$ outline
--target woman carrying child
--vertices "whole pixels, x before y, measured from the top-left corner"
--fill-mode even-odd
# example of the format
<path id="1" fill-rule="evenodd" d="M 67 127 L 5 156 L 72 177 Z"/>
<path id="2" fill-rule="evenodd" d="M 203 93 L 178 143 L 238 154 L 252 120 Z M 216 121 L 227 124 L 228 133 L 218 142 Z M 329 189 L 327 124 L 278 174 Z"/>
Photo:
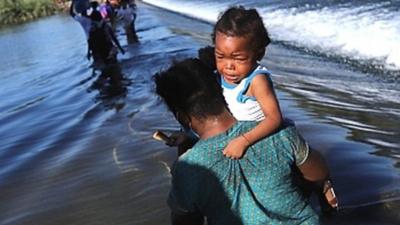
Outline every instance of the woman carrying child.
<path id="1" fill-rule="evenodd" d="M 219 18 L 214 27 L 212 37 L 215 48 L 204 48 L 199 51 L 199 57 L 211 67 L 217 71 L 217 77 L 223 90 L 224 97 L 230 111 L 235 118 L 239 121 L 259 121 L 258 125 L 252 129 L 231 140 L 227 145 L 223 151 L 224 155 L 232 159 L 239 159 L 243 157 L 248 148 L 262 139 L 275 133 L 281 126 L 283 122 L 283 118 L 277 98 L 273 88 L 273 84 L 271 78 L 271 73 L 263 66 L 258 63 L 264 57 L 266 48 L 270 42 L 270 38 L 261 18 L 256 9 L 246 9 L 241 6 L 228 8 Z M 327 184 L 320 184 L 319 191 L 321 204 L 327 211 L 337 208 L 337 200 L 329 181 Z M 210 56 L 214 52 L 214 59 Z"/>

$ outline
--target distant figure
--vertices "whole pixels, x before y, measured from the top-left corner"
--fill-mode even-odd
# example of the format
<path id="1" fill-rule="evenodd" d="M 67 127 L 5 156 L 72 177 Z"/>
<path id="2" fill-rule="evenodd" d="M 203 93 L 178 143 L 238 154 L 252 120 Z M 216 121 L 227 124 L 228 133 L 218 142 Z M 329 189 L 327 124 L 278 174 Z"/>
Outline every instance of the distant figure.
<path id="1" fill-rule="evenodd" d="M 119 5 L 121 0 L 109 0 L 110 4 L 115 8 L 117 8 Z"/>
<path id="2" fill-rule="evenodd" d="M 78 7 L 75 6 L 75 2 L 79 2 L 81 4 L 86 1 L 72 1 L 69 12 L 71 17 L 72 17 L 80 24 L 83 29 L 85 33 L 86 40 L 90 39 L 89 38 L 89 33 L 91 26 L 91 20 L 87 15 L 87 9 L 89 8 L 89 4 L 86 9 L 81 7 L 86 7 L 86 4 L 81 5 Z M 76 12 L 76 10 L 77 9 L 81 12 Z"/>
<path id="3" fill-rule="evenodd" d="M 109 0 L 107 0 L 104 3 L 100 4 L 99 9 L 99 10 L 103 18 L 110 26 L 113 30 L 114 32 L 115 30 L 116 15 L 114 6 L 111 4 Z"/>
<path id="4" fill-rule="evenodd" d="M 73 17 L 81 26 L 84 31 L 87 44 L 87 53 L 88 55 L 90 50 L 89 45 L 89 33 L 92 25 L 92 21 L 88 15 L 87 16 L 87 11 L 90 6 L 88 2 L 89 1 L 82 1 L 74 0 L 76 1 L 72 1 L 69 12 L 71 17 Z M 81 12 L 78 13 L 74 12 L 77 10 Z M 79 3 L 79 6 L 74 5 Z"/>
<path id="5" fill-rule="evenodd" d="M 75 12 L 82 14 L 84 14 L 89 7 L 90 6 L 89 1 L 90 0 L 73 0 L 71 4 L 74 5 L 73 8 Z"/>
<path id="6" fill-rule="evenodd" d="M 116 57 L 118 52 L 117 48 L 124 54 L 125 52 L 121 46 L 118 40 L 114 34 L 111 28 L 103 19 L 100 12 L 96 10 L 98 5 L 94 2 L 93 3 L 90 9 L 90 17 L 92 21 L 92 24 L 89 35 L 89 47 L 88 58 L 93 57 L 94 62 L 96 66 L 109 64 L 116 63 L 117 59 Z"/>
<path id="7" fill-rule="evenodd" d="M 319 224 L 317 215 L 294 181 L 295 174 L 299 171 L 306 180 L 313 182 L 323 182 L 328 178 L 329 172 L 324 160 L 317 152 L 311 150 L 293 125 L 282 126 L 274 133 L 252 144 L 249 151 L 240 159 L 236 160 L 225 157 L 222 152 L 225 146 L 235 138 L 248 132 L 258 126 L 256 121 L 237 121 L 228 110 L 220 85 L 216 81 L 213 71 L 197 59 L 188 59 L 175 64 L 167 70 L 159 73 L 154 76 L 157 94 L 162 98 L 179 123 L 184 127 L 190 127 L 201 139 L 190 149 L 178 158 L 171 172 L 172 176 L 172 184 L 168 202 L 172 212 L 172 225 L 189 224 L 201 225 L 205 216 L 208 225 L 271 224 L 309 224 L 314 225 Z"/>
<path id="8" fill-rule="evenodd" d="M 136 5 L 133 1 L 123 0 L 121 3 L 120 7 L 117 12 L 117 15 L 118 19 L 122 21 L 123 25 L 126 35 L 128 43 L 133 43 L 138 42 L 138 39 L 135 28 L 136 12 Z"/>

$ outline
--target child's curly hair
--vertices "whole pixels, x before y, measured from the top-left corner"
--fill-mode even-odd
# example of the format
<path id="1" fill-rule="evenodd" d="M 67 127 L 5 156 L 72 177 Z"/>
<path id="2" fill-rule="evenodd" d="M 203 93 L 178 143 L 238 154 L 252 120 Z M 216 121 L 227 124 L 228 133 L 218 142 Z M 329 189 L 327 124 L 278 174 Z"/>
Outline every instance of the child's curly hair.
<path id="1" fill-rule="evenodd" d="M 214 27 L 212 35 L 212 39 L 215 45 L 216 32 L 220 32 L 228 36 L 236 37 L 250 37 L 252 40 L 252 48 L 256 51 L 266 50 L 265 49 L 271 41 L 268 33 L 265 27 L 262 19 L 258 13 L 256 9 L 246 9 L 242 6 L 235 6 L 228 9 L 220 15 L 218 20 Z"/>

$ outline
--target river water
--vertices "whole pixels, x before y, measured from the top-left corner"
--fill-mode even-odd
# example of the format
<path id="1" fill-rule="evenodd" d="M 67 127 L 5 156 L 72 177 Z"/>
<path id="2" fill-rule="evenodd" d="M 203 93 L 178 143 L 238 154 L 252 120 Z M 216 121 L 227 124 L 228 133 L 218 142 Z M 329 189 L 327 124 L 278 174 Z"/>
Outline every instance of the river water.
<path id="1" fill-rule="evenodd" d="M 119 55 L 119 65 L 103 71 L 93 71 L 85 57 L 86 51 L 85 37 L 79 25 L 67 15 L 58 15 L 22 25 L 7 27 L 0 30 L 0 197 L 0 225 L 31 224 L 149 224 L 154 225 L 169 224 L 169 211 L 165 203 L 170 181 L 169 169 L 176 156 L 174 150 L 151 139 L 151 133 L 157 129 L 168 131 L 178 129 L 178 125 L 154 92 L 151 78 L 154 73 L 166 68 L 172 60 L 196 55 L 198 48 L 210 43 L 211 19 L 207 22 L 179 15 L 139 3 L 137 27 L 140 40 L 138 44 L 128 45 L 121 30 L 117 35 L 126 51 L 126 55 Z M 324 49 L 316 51 L 301 42 L 280 39 L 273 33 L 278 41 L 270 45 L 263 61 L 271 70 L 281 106 L 286 117 L 293 119 L 310 144 L 327 158 L 342 206 L 341 212 L 332 218 L 324 218 L 323 224 L 400 224 L 399 212 L 400 208 L 400 81 L 395 63 L 367 58 L 361 58 L 361 54 L 345 55 L 324 53 Z M 221 3 L 219 10 L 226 6 Z M 108 81 L 107 77 L 117 78 Z"/>

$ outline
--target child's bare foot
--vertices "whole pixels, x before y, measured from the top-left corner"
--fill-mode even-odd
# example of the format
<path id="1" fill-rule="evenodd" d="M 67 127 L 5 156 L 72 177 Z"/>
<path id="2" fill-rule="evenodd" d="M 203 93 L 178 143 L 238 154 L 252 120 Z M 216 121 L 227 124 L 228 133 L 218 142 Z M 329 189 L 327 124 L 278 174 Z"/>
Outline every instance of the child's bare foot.
<path id="1" fill-rule="evenodd" d="M 337 211 L 338 209 L 338 200 L 333 188 L 332 184 L 330 180 L 327 180 L 324 182 L 322 195 L 320 197 L 320 204 L 322 213 L 327 214 L 332 214 L 332 213 Z"/>

